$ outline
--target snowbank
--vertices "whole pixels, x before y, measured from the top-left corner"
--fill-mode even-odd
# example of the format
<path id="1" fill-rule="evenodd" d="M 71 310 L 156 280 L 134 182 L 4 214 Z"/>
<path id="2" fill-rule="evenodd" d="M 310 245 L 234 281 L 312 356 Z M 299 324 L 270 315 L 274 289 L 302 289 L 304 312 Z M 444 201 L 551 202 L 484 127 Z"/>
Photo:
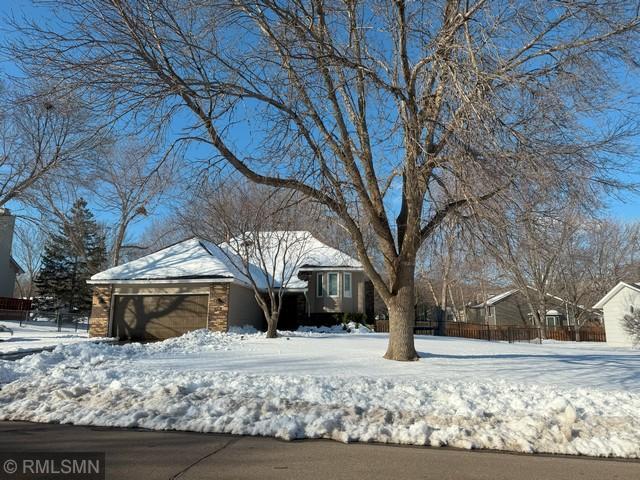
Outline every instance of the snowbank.
<path id="1" fill-rule="evenodd" d="M 320 336 L 323 334 L 364 334 L 375 333 L 370 329 L 362 324 L 354 322 L 343 323 L 330 326 L 301 326 L 295 331 L 278 330 L 278 335 L 282 337 L 301 336 Z M 229 333 L 243 335 L 247 334 L 254 335 L 260 335 L 261 332 L 251 325 L 246 325 L 241 327 L 233 326 L 229 328 Z"/>
<path id="2" fill-rule="evenodd" d="M 82 342 L 111 341 L 111 339 L 95 338 L 89 338 L 87 331 L 82 329 L 82 327 L 78 330 L 72 327 L 63 327 L 59 333 L 58 328 L 54 323 L 47 321 L 43 321 L 24 323 L 21 327 L 19 321 L 1 321 L 0 327 L 4 327 L 12 332 L 0 332 L 0 355 L 5 354 L 11 354 L 24 352 L 35 351 L 45 348 L 50 348 L 60 345 L 67 345 Z"/>
<path id="3" fill-rule="evenodd" d="M 507 356 L 496 364 L 492 378 L 477 373 L 475 381 L 455 379 L 460 365 L 450 359 L 441 374 L 454 380 L 439 380 L 428 374 L 435 367 L 429 358 L 403 365 L 378 359 L 385 339 L 377 335 L 349 335 L 268 340 L 257 334 L 196 332 L 164 342 L 144 345 L 79 344 L 66 346 L 14 362 L 0 361 L 0 419 L 173 430 L 274 436 L 282 439 L 325 438 L 346 442 L 357 441 L 474 448 L 640 458 L 640 393 L 621 390 L 556 386 L 552 381 L 529 383 L 501 379 L 499 362 L 517 362 Z M 358 367 L 350 365 L 350 353 L 337 347 L 352 344 L 355 352 L 373 345 L 378 354 L 369 356 L 370 375 L 360 375 Z M 297 357 L 289 356 L 298 348 L 311 358 L 308 369 L 316 374 L 281 374 L 287 370 L 295 372 Z M 481 342 L 429 342 L 432 349 L 486 348 Z M 629 367 L 638 357 L 607 352 Z M 317 366 L 323 355 L 343 368 Z M 268 366 L 274 373 L 256 375 L 256 365 Z M 223 367 L 231 362 L 238 370 L 224 372 Z M 356 352 L 353 363 L 362 362 Z M 386 375 L 392 371 L 409 375 Z M 493 344 L 490 348 L 512 348 Z"/>
<path id="4" fill-rule="evenodd" d="M 364 334 L 373 333 L 371 329 L 362 324 L 354 322 L 349 322 L 345 324 L 339 324 L 331 326 L 321 326 L 317 327 L 313 326 L 301 326 L 293 333 L 307 333 L 330 334 Z M 283 332 L 283 334 L 288 334 L 292 332 Z"/>

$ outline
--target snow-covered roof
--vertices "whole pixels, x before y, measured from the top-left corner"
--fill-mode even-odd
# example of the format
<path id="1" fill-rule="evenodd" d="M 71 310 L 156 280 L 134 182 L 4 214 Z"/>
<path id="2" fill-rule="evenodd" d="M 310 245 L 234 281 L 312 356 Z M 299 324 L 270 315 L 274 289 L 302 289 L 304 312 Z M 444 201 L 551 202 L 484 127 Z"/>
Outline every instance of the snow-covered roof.
<path id="1" fill-rule="evenodd" d="M 205 280 L 231 281 L 248 285 L 250 282 L 243 272 L 242 263 L 229 246 L 233 241 L 246 241 L 250 237 L 246 234 L 220 246 L 197 238 L 189 239 L 128 263 L 108 269 L 93 276 L 89 282 L 93 284 L 126 283 L 135 281 L 188 280 Z M 306 287 L 306 281 L 298 279 L 298 271 L 328 268 L 362 270 L 360 262 L 340 251 L 321 242 L 306 231 L 262 232 L 259 238 L 266 271 L 278 283 L 281 278 L 290 278 L 287 289 L 302 289 Z M 262 267 L 256 259 L 251 259 L 253 277 L 260 288 L 266 288 L 267 284 Z"/>
<path id="2" fill-rule="evenodd" d="M 244 252 L 242 248 L 238 249 L 238 245 L 249 242 L 250 246 L 249 260 L 257 267 L 257 274 L 252 275 L 254 279 L 263 277 L 262 282 L 258 282 L 261 288 L 266 288 L 267 284 L 263 272 L 267 272 L 274 285 L 286 284 L 287 289 L 305 289 L 307 281 L 298 278 L 298 272 L 303 271 L 329 269 L 348 269 L 361 270 L 362 266 L 359 261 L 340 251 L 321 242 L 307 231 L 269 231 L 257 233 L 248 232 L 229 241 L 219 247 L 229 252 Z"/>
<path id="3" fill-rule="evenodd" d="M 512 289 L 496 295 L 494 295 L 487 299 L 486 301 L 476 305 L 474 305 L 470 308 L 478 308 L 488 306 L 492 306 L 500 301 L 505 299 L 519 291 L 518 289 Z"/>
<path id="4" fill-rule="evenodd" d="M 238 270 L 226 259 L 222 253 L 211 254 L 218 247 L 195 237 L 168 247 L 151 254 L 121 265 L 100 272 L 91 277 L 90 283 L 109 283 L 115 281 L 140 280 L 165 280 L 211 278 L 224 278 L 233 279 L 239 276 Z"/>
<path id="5" fill-rule="evenodd" d="M 471 308 L 479 308 L 487 306 L 491 306 L 496 304 L 503 300 L 520 291 L 520 289 L 512 289 L 502 293 L 492 296 L 484 302 L 476 305 L 471 306 Z M 546 297 L 552 298 L 559 301 L 563 303 L 567 302 L 566 300 L 560 297 L 553 295 L 549 293 L 545 293 Z M 579 308 L 586 308 L 582 305 L 575 305 Z M 528 289 L 533 290 L 537 290 L 533 287 L 529 286 Z"/>
<path id="6" fill-rule="evenodd" d="M 622 290 L 625 288 L 630 288 L 635 291 L 640 292 L 640 283 L 634 282 L 625 282 L 621 281 L 593 306 L 593 308 L 598 309 L 602 309 L 606 303 L 607 303 Z"/>
<path id="7" fill-rule="evenodd" d="M 495 304 L 504 299 L 518 292 L 520 290 L 516 289 L 513 289 L 494 296 L 493 296 L 486 301 L 485 304 L 490 306 Z"/>

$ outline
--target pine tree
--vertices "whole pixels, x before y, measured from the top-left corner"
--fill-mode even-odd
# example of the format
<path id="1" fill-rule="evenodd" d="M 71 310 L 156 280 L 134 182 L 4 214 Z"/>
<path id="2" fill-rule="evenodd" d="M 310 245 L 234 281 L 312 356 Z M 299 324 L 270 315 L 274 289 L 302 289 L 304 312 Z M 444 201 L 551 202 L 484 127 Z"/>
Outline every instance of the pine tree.
<path id="1" fill-rule="evenodd" d="M 61 224 L 58 232 L 51 235 L 46 245 L 41 269 L 36 282 L 42 296 L 53 298 L 56 308 L 68 309 L 72 312 L 86 312 L 90 309 L 92 292 L 90 287 L 86 282 L 92 275 L 104 268 L 106 261 L 105 235 L 98 225 L 93 215 L 87 207 L 87 202 L 82 198 L 77 200 Z"/>

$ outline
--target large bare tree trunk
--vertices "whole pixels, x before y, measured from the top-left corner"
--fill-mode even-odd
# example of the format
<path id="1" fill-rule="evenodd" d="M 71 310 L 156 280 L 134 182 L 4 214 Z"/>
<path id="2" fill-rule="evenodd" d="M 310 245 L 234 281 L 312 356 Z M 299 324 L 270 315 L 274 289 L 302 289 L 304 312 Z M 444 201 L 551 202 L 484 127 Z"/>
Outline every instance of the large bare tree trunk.
<path id="1" fill-rule="evenodd" d="M 266 337 L 271 339 L 276 338 L 277 338 L 277 328 L 279 317 L 279 313 L 277 312 L 273 312 L 270 317 L 266 317 L 269 319 L 267 323 L 268 323 Z"/>
<path id="2" fill-rule="evenodd" d="M 399 274 L 399 287 L 396 295 L 392 297 L 387 303 L 387 307 L 389 314 L 389 339 L 388 348 L 384 358 L 392 360 L 405 361 L 412 361 L 418 359 L 418 355 L 415 349 L 414 342 L 415 308 L 414 274 L 413 269 L 407 268 Z"/>
<path id="3" fill-rule="evenodd" d="M 547 324 L 546 317 L 547 307 L 545 302 L 539 302 L 539 310 L 538 319 L 539 317 L 540 330 L 542 339 L 547 339 Z"/>

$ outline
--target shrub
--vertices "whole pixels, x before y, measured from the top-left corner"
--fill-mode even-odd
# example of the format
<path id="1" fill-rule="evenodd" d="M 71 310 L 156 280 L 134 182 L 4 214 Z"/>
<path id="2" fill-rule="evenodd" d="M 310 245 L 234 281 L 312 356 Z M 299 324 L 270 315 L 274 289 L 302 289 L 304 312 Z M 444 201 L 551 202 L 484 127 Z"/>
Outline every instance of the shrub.
<path id="1" fill-rule="evenodd" d="M 623 320 L 623 327 L 626 332 L 631 336 L 634 346 L 640 345 L 640 310 L 636 310 L 633 315 L 626 315 Z"/>

